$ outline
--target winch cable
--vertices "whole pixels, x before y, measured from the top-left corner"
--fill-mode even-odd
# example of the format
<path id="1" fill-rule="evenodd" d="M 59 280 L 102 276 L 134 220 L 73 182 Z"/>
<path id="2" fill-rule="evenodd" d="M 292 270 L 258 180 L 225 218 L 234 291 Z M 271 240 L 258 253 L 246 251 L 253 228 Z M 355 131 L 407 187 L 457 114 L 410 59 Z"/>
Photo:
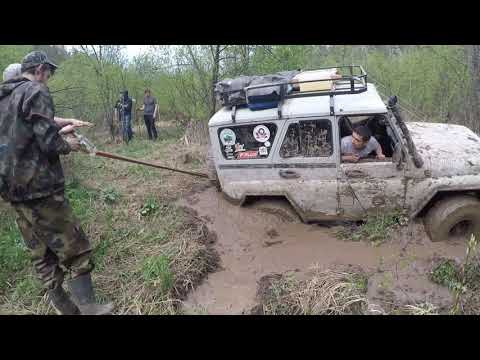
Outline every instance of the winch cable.
<path id="1" fill-rule="evenodd" d="M 74 132 L 70 133 L 79 140 L 81 147 L 81 151 L 89 154 L 92 156 L 96 156 L 118 160 L 133 163 L 152 167 L 171 171 L 175 172 L 182 173 L 197 177 L 208 178 L 208 174 L 174 168 L 166 166 L 151 162 L 140 160 L 106 152 L 102 151 L 98 151 L 95 146 L 87 138 L 81 135 Z"/>
<path id="2" fill-rule="evenodd" d="M 100 151 L 96 151 L 93 155 L 98 156 L 128 162 L 152 167 L 167 170 L 186 174 L 199 177 L 208 178 L 207 174 L 189 171 L 165 166 L 154 163 L 136 159 L 126 157 L 106 152 Z"/>

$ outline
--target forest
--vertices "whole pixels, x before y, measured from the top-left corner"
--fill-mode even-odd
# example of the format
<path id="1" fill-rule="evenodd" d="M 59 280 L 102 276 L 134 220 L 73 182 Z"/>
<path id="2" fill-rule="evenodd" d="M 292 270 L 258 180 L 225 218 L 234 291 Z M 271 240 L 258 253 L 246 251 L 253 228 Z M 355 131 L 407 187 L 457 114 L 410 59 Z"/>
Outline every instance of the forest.
<path id="1" fill-rule="evenodd" d="M 122 90 L 127 89 L 134 99 L 142 99 L 144 88 L 149 87 L 158 100 L 161 115 L 165 119 L 174 119 L 182 124 L 191 120 L 206 121 L 219 108 L 213 92 L 214 84 L 220 80 L 243 75 L 259 75 L 294 69 L 314 69 L 318 67 L 355 64 L 363 66 L 368 75 L 368 81 L 374 83 L 383 96 L 397 95 L 401 106 L 409 118 L 422 121 L 455 123 L 466 125 L 476 132 L 480 132 L 480 125 L 476 119 L 480 119 L 480 46 L 476 45 L 303 45 L 187 45 L 149 46 L 146 51 L 130 59 L 126 55 L 125 46 L 113 45 L 39 46 L 18 46 L 2 45 L 0 49 L 0 66 L 4 67 L 13 62 L 18 62 L 31 49 L 43 49 L 61 67 L 49 85 L 55 101 L 57 113 L 62 116 L 79 118 L 91 121 L 108 129 L 112 128 L 114 104 Z"/>

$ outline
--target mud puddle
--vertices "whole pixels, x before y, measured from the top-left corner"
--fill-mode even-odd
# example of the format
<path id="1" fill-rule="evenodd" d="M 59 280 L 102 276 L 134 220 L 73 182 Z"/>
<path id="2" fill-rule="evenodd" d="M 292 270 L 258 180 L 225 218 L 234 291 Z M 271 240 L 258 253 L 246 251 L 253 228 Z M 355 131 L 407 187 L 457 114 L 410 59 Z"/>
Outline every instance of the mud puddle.
<path id="1" fill-rule="evenodd" d="M 209 229 L 217 234 L 216 249 L 221 257 L 221 270 L 209 275 L 207 279 L 189 295 L 184 304 L 185 313 L 230 314 L 238 314 L 247 313 L 257 304 L 256 297 L 258 282 L 264 275 L 275 273 L 295 272 L 300 277 L 314 265 L 327 268 L 339 265 L 359 265 L 369 276 L 368 298 L 374 303 L 379 305 L 381 309 L 387 309 L 394 304 L 405 304 L 428 302 L 441 306 L 447 306 L 452 300 L 448 291 L 428 281 L 428 274 L 435 259 L 441 257 L 463 259 L 466 247 L 461 243 L 447 244 L 430 242 L 424 233 L 421 225 L 411 225 L 403 230 L 396 239 L 375 247 L 363 242 L 354 242 L 338 240 L 335 236 L 336 227 L 302 224 L 270 211 L 249 207 L 240 207 L 230 204 L 212 187 L 198 193 L 190 194 L 180 204 L 195 211 L 199 217 L 205 220 Z"/>

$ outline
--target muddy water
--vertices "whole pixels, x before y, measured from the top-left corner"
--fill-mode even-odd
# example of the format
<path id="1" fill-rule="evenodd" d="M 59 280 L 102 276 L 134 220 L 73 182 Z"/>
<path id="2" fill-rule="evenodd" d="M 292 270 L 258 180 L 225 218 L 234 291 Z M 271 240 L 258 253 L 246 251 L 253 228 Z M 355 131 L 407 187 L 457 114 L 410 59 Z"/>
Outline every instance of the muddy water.
<path id="1" fill-rule="evenodd" d="M 377 247 L 361 242 L 349 242 L 336 239 L 334 235 L 335 228 L 317 225 L 310 225 L 288 221 L 283 217 L 253 208 L 238 207 L 229 203 L 214 188 L 209 188 L 204 191 L 188 196 L 182 204 L 194 210 L 205 219 L 210 230 L 216 232 L 218 240 L 215 246 L 221 257 L 221 270 L 212 274 L 189 296 L 184 305 L 186 313 L 239 314 L 247 312 L 256 304 L 257 283 L 263 275 L 292 271 L 302 275 L 313 265 L 327 268 L 338 265 L 358 265 L 370 275 L 368 294 L 369 299 L 383 309 L 393 302 L 404 304 L 426 301 L 443 306 L 452 301 L 448 291 L 429 282 L 427 275 L 432 265 L 432 260 L 439 257 L 463 258 L 465 250 L 463 243 L 446 244 L 432 243 L 426 237 L 420 224 L 415 224 L 405 228 L 390 241 Z"/>

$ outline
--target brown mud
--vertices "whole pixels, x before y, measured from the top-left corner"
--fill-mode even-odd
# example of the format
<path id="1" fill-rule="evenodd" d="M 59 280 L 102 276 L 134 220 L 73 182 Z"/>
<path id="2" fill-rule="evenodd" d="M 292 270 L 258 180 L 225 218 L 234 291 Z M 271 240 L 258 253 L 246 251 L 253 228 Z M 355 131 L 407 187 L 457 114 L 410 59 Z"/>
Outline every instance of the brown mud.
<path id="1" fill-rule="evenodd" d="M 336 227 L 314 224 L 305 224 L 260 207 L 239 207 L 229 203 L 212 187 L 205 189 L 200 186 L 197 192 L 191 192 L 180 203 L 195 212 L 197 216 L 205 220 L 210 231 L 216 234 L 215 248 L 221 257 L 220 270 L 210 274 L 204 282 L 190 293 L 184 304 L 184 312 L 189 313 L 230 314 L 247 314 L 257 303 L 256 296 L 259 280 L 266 275 L 293 272 L 302 278 L 313 265 L 325 268 L 348 265 L 358 266 L 369 275 L 367 297 L 378 312 L 390 312 L 394 309 L 407 304 L 431 303 L 441 308 L 451 305 L 452 297 L 448 290 L 429 281 L 427 276 L 437 258 L 444 257 L 462 261 L 465 253 L 465 244 L 461 242 L 449 243 L 433 243 L 427 237 L 420 222 L 402 228 L 390 239 L 377 247 L 365 242 L 342 241 L 335 237 Z"/>

